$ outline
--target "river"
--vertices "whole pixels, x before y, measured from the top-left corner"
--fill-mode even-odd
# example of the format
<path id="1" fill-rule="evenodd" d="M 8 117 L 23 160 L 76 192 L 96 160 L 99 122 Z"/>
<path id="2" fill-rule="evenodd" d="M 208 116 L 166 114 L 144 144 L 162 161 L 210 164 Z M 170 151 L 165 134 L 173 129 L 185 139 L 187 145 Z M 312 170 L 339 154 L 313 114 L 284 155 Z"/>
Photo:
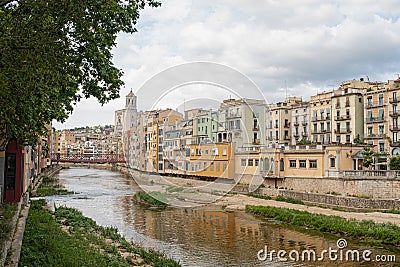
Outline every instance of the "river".
<path id="1" fill-rule="evenodd" d="M 337 249 L 336 243 L 337 237 L 306 230 L 295 228 L 275 222 L 261 220 L 243 212 L 229 212 L 208 207 L 188 208 L 171 208 L 161 211 L 145 209 L 131 201 L 131 196 L 140 189 L 132 179 L 122 173 L 92 168 L 70 168 L 61 170 L 57 175 L 60 182 L 69 190 L 80 193 L 72 195 L 46 197 L 49 205 L 62 205 L 75 208 L 81 211 L 84 215 L 93 219 L 100 225 L 117 227 L 120 233 L 128 239 L 147 248 L 152 248 L 162 252 L 178 261 L 184 266 L 337 266 L 378 266 L 376 262 L 370 263 L 360 260 L 362 262 L 344 260 L 332 262 L 326 253 L 323 261 L 318 261 L 321 252 L 327 248 Z M 292 257 L 296 257 L 296 252 L 299 252 L 300 260 L 283 262 L 275 257 L 273 261 L 260 261 L 256 253 L 267 246 L 267 250 L 283 250 L 287 252 L 285 258 L 292 252 Z M 362 243 L 348 241 L 347 250 L 356 250 L 361 252 L 371 249 L 374 255 L 396 255 L 397 260 L 400 260 L 399 252 L 393 249 L 375 247 L 371 247 Z M 301 261 L 301 256 L 304 250 L 311 250 L 316 251 L 317 261 Z M 380 262 L 379 266 L 398 266 L 392 263 L 384 265 Z"/>

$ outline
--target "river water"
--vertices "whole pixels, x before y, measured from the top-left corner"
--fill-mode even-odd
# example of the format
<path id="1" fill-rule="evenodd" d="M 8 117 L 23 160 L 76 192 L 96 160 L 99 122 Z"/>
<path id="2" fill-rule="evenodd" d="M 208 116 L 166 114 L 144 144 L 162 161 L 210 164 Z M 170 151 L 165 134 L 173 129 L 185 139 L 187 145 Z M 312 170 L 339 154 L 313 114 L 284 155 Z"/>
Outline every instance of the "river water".
<path id="1" fill-rule="evenodd" d="M 380 263 L 363 261 L 360 255 L 360 262 L 346 259 L 345 253 L 341 261 L 331 261 L 328 255 L 324 253 L 324 260 L 318 261 L 321 252 L 325 249 L 337 249 L 336 242 L 338 238 L 334 236 L 322 235 L 316 232 L 295 228 L 275 222 L 261 220 L 243 212 L 228 212 L 207 207 L 191 208 L 171 208 L 161 211 L 145 209 L 131 201 L 131 196 L 140 189 L 131 178 L 118 172 L 88 168 L 71 168 L 61 170 L 57 176 L 62 184 L 69 190 L 80 193 L 72 195 L 46 197 L 49 205 L 62 205 L 75 208 L 81 211 L 84 215 L 93 219 L 100 225 L 116 227 L 124 237 L 144 247 L 158 250 L 180 262 L 184 266 L 344 266 L 399 266 L 394 263 L 384 265 Z M 369 248 L 374 252 L 370 258 L 375 259 L 375 255 L 395 255 L 399 263 L 400 257 L 399 251 L 392 248 L 371 247 L 361 243 L 348 241 L 348 247 L 342 249 L 344 253 L 349 250 L 357 250 L 361 253 Z M 268 251 L 285 250 L 287 254 L 282 256 L 288 259 L 288 252 L 295 258 L 298 251 L 300 261 L 278 261 L 276 257 L 272 260 L 260 261 L 256 253 L 267 246 Z M 304 250 L 312 250 L 316 252 L 317 261 L 309 260 L 301 261 L 301 255 Z"/>

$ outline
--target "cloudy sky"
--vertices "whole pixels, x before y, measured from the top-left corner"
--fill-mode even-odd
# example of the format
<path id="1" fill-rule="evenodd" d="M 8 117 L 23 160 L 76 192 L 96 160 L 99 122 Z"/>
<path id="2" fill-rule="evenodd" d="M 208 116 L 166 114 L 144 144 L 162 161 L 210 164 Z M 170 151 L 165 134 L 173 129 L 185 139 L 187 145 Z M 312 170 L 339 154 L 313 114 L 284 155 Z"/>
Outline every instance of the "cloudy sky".
<path id="1" fill-rule="evenodd" d="M 57 129 L 90 125 L 113 124 L 114 110 L 123 108 L 125 103 L 124 97 L 130 89 L 139 94 L 138 108 L 143 110 L 153 108 L 145 98 L 152 98 L 159 91 L 143 90 L 143 85 L 165 70 L 178 65 L 193 62 L 213 62 L 234 70 L 253 82 L 267 102 L 274 102 L 284 100 L 285 96 L 301 96 L 307 101 L 312 94 L 337 88 L 341 81 L 370 77 L 370 81 L 384 81 L 397 78 L 400 71 L 400 13 L 399 2 L 395 0 L 362 0 L 324 1 L 310 0 L 295 1 L 283 0 L 163 0 L 160 8 L 144 10 L 137 26 L 138 32 L 133 35 L 121 34 L 117 40 L 117 46 L 114 50 L 114 61 L 117 67 L 123 69 L 126 87 L 120 91 L 122 98 L 113 101 L 102 107 L 93 99 L 81 101 L 65 124 L 55 123 Z M 181 108 L 196 98 L 208 99 L 212 99 L 209 103 L 232 96 L 229 92 L 212 86 L 196 85 L 187 85 L 166 96 L 160 107 Z M 187 76 L 186 72 L 178 72 L 182 76 Z M 166 91 L 172 88 L 162 88 Z"/>

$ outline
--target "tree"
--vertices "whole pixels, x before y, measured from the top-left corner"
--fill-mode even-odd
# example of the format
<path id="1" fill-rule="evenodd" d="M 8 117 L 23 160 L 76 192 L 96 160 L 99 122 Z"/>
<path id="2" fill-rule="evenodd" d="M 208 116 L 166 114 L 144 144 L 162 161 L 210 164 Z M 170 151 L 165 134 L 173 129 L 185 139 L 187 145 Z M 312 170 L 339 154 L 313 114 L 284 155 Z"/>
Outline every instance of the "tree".
<path id="1" fill-rule="evenodd" d="M 374 152 L 369 146 L 365 146 L 363 149 L 362 153 L 363 157 L 363 163 L 362 163 L 364 167 L 368 168 L 373 164 L 373 160 Z"/>
<path id="2" fill-rule="evenodd" d="M 111 49 L 116 45 L 116 37 L 119 32 L 134 33 L 139 13 L 146 5 L 156 7 L 161 4 L 155 0 L 47 0 L 0 0 L 0 142 L 0 150 L 4 150 L 8 142 L 12 139 L 22 144 L 28 144 L 35 145 L 39 136 L 47 132 L 44 124 L 49 124 L 52 120 L 65 121 L 72 111 L 75 104 L 82 98 L 96 97 L 102 105 L 112 99 L 119 97 L 119 90 L 124 83 L 121 79 L 122 71 L 113 66 Z"/>
<path id="3" fill-rule="evenodd" d="M 390 170 L 400 170 L 400 156 L 394 156 L 390 158 L 389 162 L 389 166 Z"/>
<path id="4" fill-rule="evenodd" d="M 356 134 L 358 135 L 354 138 L 353 143 L 356 144 L 362 144 L 362 142 L 359 134 Z"/>

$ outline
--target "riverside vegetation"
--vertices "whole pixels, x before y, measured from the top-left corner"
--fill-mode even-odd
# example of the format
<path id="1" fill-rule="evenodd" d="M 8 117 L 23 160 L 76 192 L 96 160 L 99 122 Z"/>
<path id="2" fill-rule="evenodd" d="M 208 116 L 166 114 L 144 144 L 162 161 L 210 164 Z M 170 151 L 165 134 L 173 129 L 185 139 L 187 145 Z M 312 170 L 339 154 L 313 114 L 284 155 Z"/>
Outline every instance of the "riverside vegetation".
<path id="1" fill-rule="evenodd" d="M 15 203 L 2 203 L 4 204 L 0 204 L 0 252 L 2 256 L 2 254 L 5 247 L 4 248 L 5 243 L 10 236 L 13 229 L 12 221 L 14 217 L 18 210 L 18 205 Z"/>
<path id="2" fill-rule="evenodd" d="M 92 219 L 83 216 L 82 213 L 72 208 L 62 207 L 56 208 L 54 212 L 45 209 L 45 199 L 32 201 L 27 221 L 21 253 L 20 266 L 121 266 L 144 265 L 149 264 L 153 266 L 180 266 L 178 263 L 157 252 L 147 251 L 132 244 L 127 241 L 119 234 L 115 228 L 98 226 Z"/>
<path id="3" fill-rule="evenodd" d="M 165 195 L 159 192 L 153 192 L 147 193 L 140 191 L 133 196 L 133 200 L 137 203 L 147 207 L 154 208 L 163 209 L 167 207 L 166 201 L 167 203 L 166 197 Z"/>
<path id="4" fill-rule="evenodd" d="M 53 177 L 44 176 L 42 181 L 38 188 L 37 188 L 36 192 L 33 193 L 33 196 L 42 196 L 61 195 L 71 194 L 75 193 L 67 190 L 61 185 L 57 183 L 57 179 Z"/>
<path id="5" fill-rule="evenodd" d="M 359 221 L 352 219 L 348 220 L 338 216 L 333 216 L 309 213 L 310 212 L 285 208 L 281 208 L 266 206 L 258 206 L 246 205 L 246 212 L 250 213 L 254 215 L 281 221 L 292 225 L 311 228 L 320 231 L 359 239 L 363 239 L 368 242 L 375 243 L 380 243 L 400 247 L 400 227 L 391 223 L 378 223 L 368 220 Z"/>

